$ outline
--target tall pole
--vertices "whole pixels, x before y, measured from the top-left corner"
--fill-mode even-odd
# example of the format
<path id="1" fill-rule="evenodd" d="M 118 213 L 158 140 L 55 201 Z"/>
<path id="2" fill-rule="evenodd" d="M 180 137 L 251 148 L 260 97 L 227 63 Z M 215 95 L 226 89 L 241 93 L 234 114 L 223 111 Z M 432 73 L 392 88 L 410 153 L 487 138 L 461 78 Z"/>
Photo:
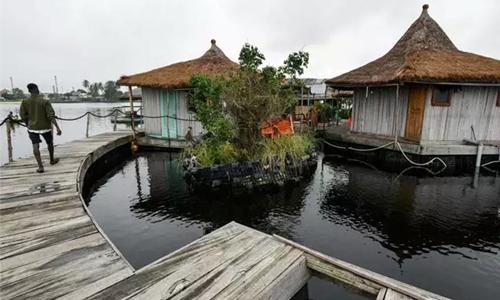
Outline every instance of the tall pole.
<path id="1" fill-rule="evenodd" d="M 14 161 L 13 160 L 12 146 L 11 131 L 11 122 L 9 118 L 5 123 L 6 127 L 7 138 L 8 156 L 9 163 L 10 162 Z"/>
<path id="2" fill-rule="evenodd" d="M 14 88 L 13 79 L 14 78 L 10 77 L 11 89 L 11 93 L 13 93 Z"/>
<path id="3" fill-rule="evenodd" d="M 133 100 L 132 87 L 130 86 L 128 86 L 129 95 L 130 107 L 131 120 L 132 132 L 132 136 L 135 141 L 135 122 L 134 109 Z"/>
<path id="4" fill-rule="evenodd" d="M 57 81 L 57 76 L 54 75 L 55 85 L 56 100 L 57 99 L 59 99 L 59 93 Z"/>
<path id="5" fill-rule="evenodd" d="M 166 121 L 167 129 L 167 135 L 169 148 L 171 148 L 170 130 L 169 125 L 170 117 L 169 112 L 170 114 L 170 93 L 168 89 L 167 91 L 167 117 Z"/>
<path id="6" fill-rule="evenodd" d="M 398 137 L 399 113 L 398 103 L 399 105 L 399 84 L 397 84 L 396 89 L 395 109 L 395 126 L 394 124 L 395 130 L 394 142 L 395 144 L 394 146 L 395 148 L 398 141 Z"/>

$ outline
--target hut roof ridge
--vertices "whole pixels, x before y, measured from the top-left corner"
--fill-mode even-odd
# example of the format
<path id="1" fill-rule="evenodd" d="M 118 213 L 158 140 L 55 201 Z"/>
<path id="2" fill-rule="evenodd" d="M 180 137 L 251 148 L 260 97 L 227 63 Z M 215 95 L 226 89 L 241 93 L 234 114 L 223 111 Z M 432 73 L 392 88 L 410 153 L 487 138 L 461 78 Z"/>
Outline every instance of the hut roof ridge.
<path id="1" fill-rule="evenodd" d="M 227 75 L 238 70 L 239 65 L 228 58 L 220 48 L 216 45 L 216 41 L 212 39 L 210 48 L 200 57 L 195 59 L 173 63 L 169 65 L 133 75 L 127 76 L 123 76 L 116 82 L 120 85 L 155 87 L 171 87 L 175 88 L 188 86 L 190 79 L 193 74 L 204 74 L 210 76 L 223 75 Z"/>

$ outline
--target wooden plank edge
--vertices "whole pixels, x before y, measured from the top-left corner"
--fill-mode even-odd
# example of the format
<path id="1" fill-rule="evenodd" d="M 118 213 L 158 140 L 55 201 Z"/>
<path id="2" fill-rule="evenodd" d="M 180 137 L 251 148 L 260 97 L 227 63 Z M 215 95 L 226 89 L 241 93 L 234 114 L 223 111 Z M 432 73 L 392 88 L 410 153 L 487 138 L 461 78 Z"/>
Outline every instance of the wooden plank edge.
<path id="1" fill-rule="evenodd" d="M 368 280 L 380 285 L 391 289 L 418 300 L 427 300 L 431 299 L 440 300 L 451 300 L 451 299 L 432 293 L 408 284 L 396 280 L 360 267 L 328 256 L 324 254 L 289 240 L 277 235 L 272 235 L 275 239 L 298 249 L 319 259 L 329 263 L 341 269 L 343 269 Z"/>
<path id="2" fill-rule="evenodd" d="M 376 300 L 384 300 L 385 298 L 385 297 L 387 290 L 386 288 L 382 288 L 381 290 L 380 288 L 378 295 L 377 293 L 377 297 Z"/>
<path id="3" fill-rule="evenodd" d="M 237 225 L 241 226 L 243 226 L 233 221 L 229 223 L 208 234 L 197 239 L 178 249 L 152 262 L 144 266 L 138 270 L 136 270 L 136 273 L 141 272 L 155 266 L 157 264 L 165 260 L 169 257 L 174 256 L 180 252 L 184 251 L 200 242 L 200 239 L 206 238 L 205 239 L 209 238 L 211 233 L 215 232 L 218 230 L 226 229 Z M 240 234 L 244 232 L 242 231 L 243 232 L 239 232 L 236 234 Z"/>
<path id="4" fill-rule="evenodd" d="M 304 256 L 300 256 L 298 259 L 268 285 L 265 289 L 258 294 L 255 299 L 289 300 L 311 279 L 312 273 L 307 266 L 306 259 Z"/>
<path id="5" fill-rule="evenodd" d="M 316 277 L 329 281 L 343 288 L 348 291 L 368 297 L 372 297 L 378 293 L 382 286 L 356 275 L 351 272 L 344 270 L 318 259 L 315 257 L 305 253 L 307 264 L 308 267 L 313 270 Z"/>
<path id="6" fill-rule="evenodd" d="M 104 230 L 100 227 L 98 223 L 87 206 L 81 192 L 82 188 L 81 184 L 83 183 L 80 179 L 85 177 L 82 168 L 86 161 L 91 158 L 94 153 L 98 150 L 105 147 L 109 146 L 112 142 L 121 141 L 117 147 L 123 146 L 125 144 L 130 141 L 130 134 L 125 136 L 121 136 L 112 140 L 108 141 L 106 144 L 99 147 L 86 155 L 79 165 L 76 175 L 76 187 L 79 199 L 85 211 L 98 231 L 110 246 L 114 250 L 130 269 L 134 272 L 136 271 L 135 269 L 129 262 L 121 252 L 114 244 L 109 237 L 105 234 Z M 115 146 L 114 148 L 110 149 L 102 154 L 103 155 L 116 148 Z"/>

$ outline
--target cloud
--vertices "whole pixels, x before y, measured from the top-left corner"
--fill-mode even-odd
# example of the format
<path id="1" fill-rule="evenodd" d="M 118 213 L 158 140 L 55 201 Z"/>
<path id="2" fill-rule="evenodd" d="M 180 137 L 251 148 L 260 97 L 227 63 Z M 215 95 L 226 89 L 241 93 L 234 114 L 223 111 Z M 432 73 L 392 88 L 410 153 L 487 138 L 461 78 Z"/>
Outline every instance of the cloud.
<path id="1" fill-rule="evenodd" d="M 366 1 L 356 0 L 322 1 L 274 0 L 232 1 L 228 0 L 200 1 L 191 0 L 179 1 L 151 0 L 147 1 L 113 0 L 66 1 L 58 0 L 33 1 L 35 0 L 2 1 L 0 12 L 0 88 L 10 87 L 9 76 L 13 77 L 16 86 L 24 88 L 28 82 L 37 82 L 43 91 L 52 91 L 53 75 L 58 75 L 59 86 L 67 90 L 80 87 L 82 79 L 97 81 L 116 80 L 122 75 L 145 71 L 172 63 L 200 57 L 208 48 L 213 37 L 230 59 L 237 60 L 239 49 L 246 42 L 256 45 L 266 56 L 268 64 L 281 64 L 289 53 L 302 49 L 310 52 L 310 66 L 304 75 L 310 77 L 332 77 L 362 65 L 386 53 L 419 15 L 423 1 Z M 492 38 L 500 35 L 500 26 L 496 26 L 500 2 L 495 0 L 469 1 L 431 0 L 429 13 L 443 28 L 460 49 L 500 59 L 500 39 Z"/>

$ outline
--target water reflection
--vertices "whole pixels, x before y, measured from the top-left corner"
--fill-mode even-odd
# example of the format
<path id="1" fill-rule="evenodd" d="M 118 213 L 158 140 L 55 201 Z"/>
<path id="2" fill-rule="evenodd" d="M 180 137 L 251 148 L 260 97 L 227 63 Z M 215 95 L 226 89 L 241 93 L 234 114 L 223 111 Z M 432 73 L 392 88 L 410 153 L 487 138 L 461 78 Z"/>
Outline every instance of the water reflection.
<path id="1" fill-rule="evenodd" d="M 154 222 L 160 222 L 166 220 L 178 220 L 190 224 L 200 224 L 207 233 L 232 221 L 247 225 L 265 232 L 290 237 L 294 231 L 294 227 L 300 223 L 299 219 L 301 210 L 304 204 L 303 188 L 308 182 L 304 182 L 301 186 L 288 186 L 283 189 L 272 192 L 257 192 L 249 193 L 245 191 L 233 192 L 228 191 L 210 192 L 202 194 L 191 194 L 182 177 L 182 171 L 175 157 L 171 158 L 162 153 L 148 153 L 147 158 L 147 166 L 149 177 L 150 191 L 148 197 L 142 197 L 142 191 L 138 188 L 138 200 L 131 203 L 130 210 L 135 213 L 137 218 L 146 218 Z M 136 163 L 137 180 L 142 180 Z"/>
<path id="2" fill-rule="evenodd" d="M 422 178 L 386 173 L 352 164 L 347 165 L 338 160 L 331 159 L 324 162 L 336 173 L 326 186 L 326 196 L 321 200 L 320 213 L 331 222 L 350 227 L 362 233 L 368 238 L 375 240 L 397 255 L 399 263 L 415 255 L 420 255 L 433 250 L 445 255 L 458 254 L 466 258 L 475 259 L 457 249 L 464 247 L 478 251 L 500 254 L 500 220 L 499 216 L 500 194 L 500 179 L 495 177 L 478 177 L 478 189 L 471 188 L 471 177 L 446 177 Z"/>
<path id="3" fill-rule="evenodd" d="M 500 219 L 499 215 L 500 197 L 500 178 L 480 175 L 477 179 L 477 188 L 473 187 L 473 176 L 423 177 L 408 175 L 417 170 L 409 170 L 403 174 L 385 172 L 358 162 L 344 159 L 321 159 L 313 177 L 298 185 L 272 192 L 248 193 L 217 193 L 191 194 L 183 179 L 174 155 L 156 152 L 139 154 L 116 168 L 95 185 L 95 189 L 90 198 L 90 209 L 102 228 L 134 267 L 139 268 L 160 258 L 230 221 L 235 221 L 268 233 L 281 235 L 300 242 L 324 253 L 454 299 L 495 299 L 500 292 Z M 346 298 L 345 294 L 330 294 L 330 289 L 320 284 L 317 291 L 310 289 L 310 296 L 315 299 Z"/>

